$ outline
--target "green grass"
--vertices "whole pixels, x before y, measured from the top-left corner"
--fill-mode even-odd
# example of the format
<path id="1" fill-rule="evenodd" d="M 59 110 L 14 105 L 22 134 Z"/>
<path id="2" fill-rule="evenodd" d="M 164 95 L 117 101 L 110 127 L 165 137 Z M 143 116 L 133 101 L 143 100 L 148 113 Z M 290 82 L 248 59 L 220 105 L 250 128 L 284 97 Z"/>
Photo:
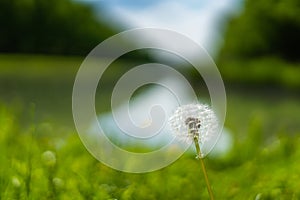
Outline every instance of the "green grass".
<path id="1" fill-rule="evenodd" d="M 281 59 L 274 57 L 262 57 L 257 59 L 247 60 L 239 59 L 230 60 L 230 59 L 219 62 L 220 70 L 227 81 L 235 83 L 251 84 L 262 85 L 268 85 L 270 86 L 275 85 L 291 89 L 299 89 L 300 85 L 300 81 L 299 77 L 300 73 L 300 64 L 297 62 L 293 63 L 289 63 Z"/>
<path id="2" fill-rule="evenodd" d="M 103 165 L 92 157 L 86 150 L 80 141 L 73 127 L 72 119 L 71 104 L 72 85 L 77 71 L 83 58 L 76 58 L 32 56 L 1 55 L 0 61 L 0 199 L 131 199 L 208 199 L 205 183 L 199 164 L 194 155 L 187 154 L 171 165 L 159 171 L 143 174 L 129 174 L 116 171 Z M 205 159 L 212 188 L 216 199 L 300 199 L 299 185 L 300 175 L 300 139 L 299 135 L 300 131 L 299 117 L 300 111 L 299 96 L 280 90 L 273 89 L 241 88 L 227 87 L 228 107 L 226 122 L 226 127 L 233 131 L 234 143 L 233 147 L 227 155 L 221 158 L 209 157 Z M 55 153 L 56 157 L 55 165 L 46 164 L 42 156 L 44 152 L 49 150 Z M 108 72 L 106 82 L 110 88 L 111 79 L 117 77 L 120 72 L 113 70 Z M 109 94 L 109 90 L 103 93 Z"/>
<path id="3" fill-rule="evenodd" d="M 64 139 L 36 132 L 37 124 L 30 124 L 27 129 L 19 127 L 18 118 L 13 114 L 13 110 L 2 105 L 0 109 L 1 116 L 0 161 L 0 183 L 1 199 L 111 199 L 208 199 L 205 184 L 199 164 L 194 155 L 185 155 L 170 166 L 155 172 L 140 175 L 118 172 L 103 165 L 93 158 L 85 149 L 74 132 Z M 267 143 L 261 138 L 261 123 L 256 119 L 253 120 L 246 137 L 241 140 L 237 139 L 231 152 L 223 158 L 209 158 L 205 160 L 209 176 L 216 199 L 253 199 L 260 194 L 262 199 L 300 199 L 299 187 L 300 171 L 299 161 L 300 151 L 298 147 L 300 143 L 300 136 L 288 136 L 283 133 L 276 135 L 277 137 Z M 47 165 L 42 157 L 43 152 L 50 150 L 56 154 L 56 160 L 55 165 Z M 15 184 L 15 178 L 19 181 L 21 185 Z"/>

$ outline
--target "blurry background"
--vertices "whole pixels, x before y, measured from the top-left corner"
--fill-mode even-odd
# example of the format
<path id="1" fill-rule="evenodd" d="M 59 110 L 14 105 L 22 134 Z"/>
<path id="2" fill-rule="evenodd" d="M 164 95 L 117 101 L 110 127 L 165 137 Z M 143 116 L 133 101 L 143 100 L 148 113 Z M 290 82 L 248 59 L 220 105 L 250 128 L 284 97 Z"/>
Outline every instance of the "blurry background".
<path id="1" fill-rule="evenodd" d="M 228 108 L 225 126 L 233 139 L 232 148 L 227 154 L 217 158 L 212 157 L 207 159 L 216 196 L 226 199 L 269 199 L 300 199 L 299 186 L 299 142 L 300 125 L 299 121 L 300 107 L 300 3 L 296 0 L 276 0 L 256 1 L 252 0 L 198 1 L 192 0 L 175 2 L 170 0 L 159 1 L 101 0 L 0 0 L 0 163 L 0 199 L 8 199 L 12 197 L 16 199 L 27 198 L 39 199 L 46 192 L 48 199 L 62 198 L 79 199 L 113 199 L 156 199 L 194 199 L 207 196 L 201 174 L 192 154 L 184 157 L 169 168 L 147 175 L 141 176 L 119 173 L 107 168 L 96 161 L 85 151 L 77 137 L 73 123 L 71 105 L 73 81 L 83 59 L 96 45 L 110 36 L 128 28 L 149 27 L 167 28 L 185 34 L 205 47 L 215 61 L 221 73 L 227 92 Z M 97 94 L 97 110 L 99 114 L 109 111 L 109 99 L 114 85 L 122 74 L 137 65 L 153 61 L 175 65 L 186 65 L 158 56 L 159 52 L 154 54 L 149 50 L 131 52 L 121 57 L 105 72 L 102 88 Z M 179 69 L 199 91 L 206 91 L 204 85 L 198 83 L 199 76 L 190 65 Z M 57 163 L 55 169 L 41 164 L 39 155 L 49 149 L 57 154 Z M 183 186 L 195 192 L 183 192 Z M 34 181 L 32 177 L 38 177 L 41 181 Z M 151 38 L 155 42 L 165 42 Z"/>

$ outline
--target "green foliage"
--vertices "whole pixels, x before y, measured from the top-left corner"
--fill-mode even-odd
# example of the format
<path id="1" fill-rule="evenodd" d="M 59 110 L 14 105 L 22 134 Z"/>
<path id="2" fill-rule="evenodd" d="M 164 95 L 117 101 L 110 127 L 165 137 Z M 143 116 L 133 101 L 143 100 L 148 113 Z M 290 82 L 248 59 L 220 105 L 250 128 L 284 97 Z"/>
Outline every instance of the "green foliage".
<path id="1" fill-rule="evenodd" d="M 289 88 L 300 88 L 299 78 L 300 46 L 300 5 L 298 0 L 268 0 L 264 1 L 246 0 L 243 10 L 237 15 L 231 17 L 228 24 L 225 32 L 224 41 L 218 57 L 217 62 L 219 68 L 225 81 L 237 84 L 250 84 L 259 86 L 264 85 L 274 85 Z"/>
<path id="2" fill-rule="evenodd" d="M 76 54 L 85 55 L 100 42 L 114 33 L 113 29 L 98 19 L 91 8 L 85 5 L 80 4 L 70 0 L 0 0 L 0 22 L 1 26 L 0 33 L 0 51 L 3 52 L 37 53 L 66 54 Z"/>
<path id="3" fill-rule="evenodd" d="M 228 26 L 225 38 L 225 43 L 221 52 L 221 58 L 227 59 L 238 58 L 250 59 L 265 56 L 278 57 L 290 61 L 299 61 L 300 48 L 299 47 L 300 42 L 299 38 L 300 32 L 300 5 L 298 0 L 270 0 L 262 1 L 246 0 L 244 9 L 240 15 L 231 20 Z"/>
<path id="4" fill-rule="evenodd" d="M 299 77 L 300 71 L 300 63 L 288 63 L 282 59 L 267 57 L 252 59 L 247 60 L 245 59 L 228 59 L 220 61 L 219 64 L 220 68 L 219 68 L 224 80 L 235 84 L 239 84 L 243 83 L 246 84 L 250 84 L 258 86 L 264 85 L 265 86 L 280 86 L 291 89 L 296 89 L 300 87 L 300 81 Z"/>

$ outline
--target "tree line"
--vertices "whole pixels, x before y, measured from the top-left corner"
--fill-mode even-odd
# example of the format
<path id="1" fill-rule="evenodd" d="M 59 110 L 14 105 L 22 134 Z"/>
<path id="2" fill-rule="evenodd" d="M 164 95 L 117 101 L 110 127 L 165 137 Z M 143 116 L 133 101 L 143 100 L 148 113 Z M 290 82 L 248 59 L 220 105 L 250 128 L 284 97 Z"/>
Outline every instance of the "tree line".
<path id="1" fill-rule="evenodd" d="M 95 15 L 91 7 L 69 0 L 0 0 L 0 52 L 5 53 L 29 53 L 52 54 L 75 55 L 86 55 L 93 47 L 106 38 L 114 34 L 115 31 Z"/>

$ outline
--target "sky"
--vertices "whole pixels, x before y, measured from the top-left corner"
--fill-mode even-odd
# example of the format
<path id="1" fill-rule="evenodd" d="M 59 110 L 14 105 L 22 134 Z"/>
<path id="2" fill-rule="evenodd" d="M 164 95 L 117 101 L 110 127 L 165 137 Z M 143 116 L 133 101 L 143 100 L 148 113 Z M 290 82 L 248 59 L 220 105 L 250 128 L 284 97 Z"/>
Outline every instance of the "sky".
<path id="1" fill-rule="evenodd" d="M 202 46 L 214 57 L 218 51 L 219 47 L 222 42 L 222 36 L 224 31 L 223 24 L 228 14 L 236 14 L 242 7 L 242 0 L 216 0 L 212 1 L 204 0 L 135 0 L 79 0 L 85 2 L 90 3 L 102 9 L 102 11 L 105 10 L 106 16 L 105 20 L 112 22 L 121 26 L 123 30 L 134 28 L 142 28 L 147 27 L 168 29 L 176 31 L 187 36 Z M 157 37 L 153 42 L 164 42 L 162 41 L 157 41 Z"/>

